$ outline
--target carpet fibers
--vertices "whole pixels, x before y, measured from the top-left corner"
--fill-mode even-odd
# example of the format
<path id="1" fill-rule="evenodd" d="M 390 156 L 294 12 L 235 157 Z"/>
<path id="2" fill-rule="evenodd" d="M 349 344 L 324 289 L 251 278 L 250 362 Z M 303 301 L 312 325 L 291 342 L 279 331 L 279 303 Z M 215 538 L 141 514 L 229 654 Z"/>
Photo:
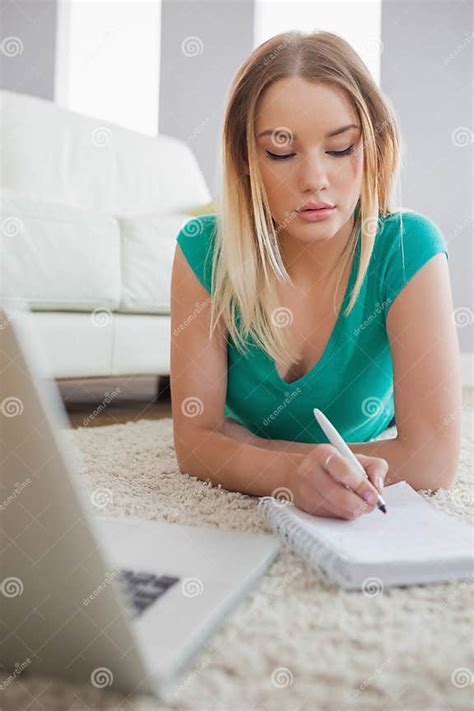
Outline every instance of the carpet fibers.
<path id="1" fill-rule="evenodd" d="M 357 709 L 428 711 L 473 708 L 474 695 L 474 663 L 473 586 L 469 581 L 379 590 L 376 594 L 347 592 L 325 583 L 290 549 L 285 546 L 263 578 L 211 637 L 177 687 L 164 702 L 144 697 L 126 698 L 111 687 L 104 691 L 89 684 L 72 684 L 38 675 L 20 677 L 9 682 L 4 672 L 0 676 L 0 708 L 5 709 L 57 710 L 104 709 L 222 711 L 335 711 Z M 75 451 L 82 484 L 93 497 L 106 496 L 107 505 L 100 513 L 107 516 L 137 516 L 148 519 L 233 530 L 258 532 L 265 530 L 257 510 L 258 498 L 224 490 L 178 472 L 172 436 L 171 418 L 65 431 Z M 472 523 L 473 485 L 473 411 L 471 402 L 463 410 L 461 459 L 457 479 L 450 490 L 419 492 L 442 510 Z M 395 426 L 381 435 L 380 439 L 396 435 Z"/>

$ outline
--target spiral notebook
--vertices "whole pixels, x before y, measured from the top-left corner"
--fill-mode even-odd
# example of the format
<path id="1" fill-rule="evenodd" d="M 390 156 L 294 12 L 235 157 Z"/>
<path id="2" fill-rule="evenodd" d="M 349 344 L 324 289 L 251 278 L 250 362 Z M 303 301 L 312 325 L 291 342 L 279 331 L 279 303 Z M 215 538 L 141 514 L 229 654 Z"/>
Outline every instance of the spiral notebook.
<path id="1" fill-rule="evenodd" d="M 352 520 L 314 516 L 303 511 L 290 502 L 284 502 L 272 497 L 261 497 L 258 506 L 269 529 L 275 531 L 286 540 L 293 550 L 308 562 L 322 578 L 343 588 L 363 590 L 376 587 L 402 586 L 452 581 L 460 578 L 474 580 L 474 527 L 441 511 L 415 491 L 407 482 L 402 481 L 384 488 L 383 496 L 387 506 L 387 515 L 377 508 Z"/>

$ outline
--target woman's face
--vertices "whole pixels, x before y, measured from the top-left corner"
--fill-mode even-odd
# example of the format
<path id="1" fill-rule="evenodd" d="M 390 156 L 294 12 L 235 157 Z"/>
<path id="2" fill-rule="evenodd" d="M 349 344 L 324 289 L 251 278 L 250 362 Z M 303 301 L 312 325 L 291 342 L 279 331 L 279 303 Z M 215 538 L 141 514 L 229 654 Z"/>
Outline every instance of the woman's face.
<path id="1" fill-rule="evenodd" d="M 342 90 L 326 84 L 311 83 L 299 77 L 290 77 L 278 81 L 267 89 L 260 100 L 255 128 L 258 146 L 258 160 L 273 219 L 276 223 L 278 232 L 306 242 L 331 238 L 351 219 L 361 192 L 362 168 L 361 129 L 357 116 Z M 326 202 L 336 207 L 323 221 L 305 222 L 296 211 L 309 201 Z M 332 136 L 328 134 L 352 124 L 356 126 Z"/>

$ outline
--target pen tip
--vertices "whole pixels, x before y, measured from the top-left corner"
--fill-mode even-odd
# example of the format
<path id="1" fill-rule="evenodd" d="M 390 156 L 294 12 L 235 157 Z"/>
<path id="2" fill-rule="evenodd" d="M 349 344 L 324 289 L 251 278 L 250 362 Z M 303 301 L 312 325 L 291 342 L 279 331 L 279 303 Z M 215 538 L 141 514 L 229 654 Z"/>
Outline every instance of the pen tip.
<path id="1" fill-rule="evenodd" d="M 379 507 L 382 512 L 386 514 L 387 513 L 385 505 L 381 504 L 380 503 Z"/>

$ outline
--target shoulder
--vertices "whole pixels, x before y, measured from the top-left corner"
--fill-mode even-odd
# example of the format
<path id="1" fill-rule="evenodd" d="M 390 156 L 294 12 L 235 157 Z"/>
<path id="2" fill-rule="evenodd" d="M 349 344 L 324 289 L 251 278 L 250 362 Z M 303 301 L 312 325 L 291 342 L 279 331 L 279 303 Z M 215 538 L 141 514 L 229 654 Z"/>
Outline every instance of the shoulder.
<path id="1" fill-rule="evenodd" d="M 201 258 L 208 253 L 215 240 L 216 228 L 216 213 L 210 213 L 191 218 L 187 221 L 180 230 L 176 239 L 186 256 L 193 258 Z"/>
<path id="2" fill-rule="evenodd" d="M 380 227 L 377 234 L 376 241 L 378 245 L 381 259 L 387 258 L 394 253 L 402 253 L 409 258 L 417 254 L 443 251 L 449 256 L 448 248 L 441 229 L 434 220 L 419 212 L 405 209 L 394 212 L 380 218 Z"/>
<path id="3" fill-rule="evenodd" d="M 194 217 L 186 222 L 180 230 L 176 239 L 185 257 L 195 273 L 208 291 L 211 291 L 212 263 L 212 259 L 216 230 L 216 213 L 210 213 Z"/>
<path id="4" fill-rule="evenodd" d="M 190 218 L 183 226 L 180 230 L 177 237 L 177 241 L 181 243 L 196 238 L 200 238 L 205 241 L 211 239 L 215 236 L 216 218 L 216 213 L 210 213 Z"/>
<path id="5" fill-rule="evenodd" d="M 375 272 L 380 291 L 379 296 L 388 309 L 398 294 L 411 279 L 434 255 L 444 252 L 449 260 L 449 254 L 447 245 L 441 229 L 433 220 L 422 214 L 414 211 L 402 210 L 380 218 L 380 227 L 377 233 L 373 252 L 375 265 Z"/>

